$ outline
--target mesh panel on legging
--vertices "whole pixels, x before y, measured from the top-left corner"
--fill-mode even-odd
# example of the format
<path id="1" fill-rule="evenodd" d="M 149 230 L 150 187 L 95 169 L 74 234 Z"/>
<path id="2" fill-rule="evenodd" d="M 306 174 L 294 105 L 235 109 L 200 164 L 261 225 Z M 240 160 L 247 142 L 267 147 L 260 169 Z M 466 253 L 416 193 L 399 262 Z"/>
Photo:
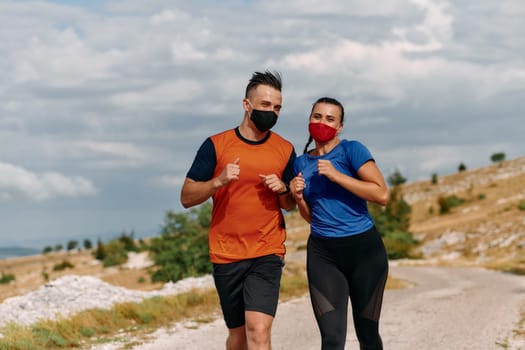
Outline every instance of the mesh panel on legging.
<path id="1" fill-rule="evenodd" d="M 308 242 L 307 265 L 311 301 L 322 338 L 322 350 L 344 349 L 346 339 L 348 299 L 350 295 L 355 330 L 362 349 L 383 349 L 378 329 L 378 324 L 384 289 L 388 272 L 388 263 L 382 240 L 375 229 L 362 234 L 338 239 L 325 240 L 317 238 L 310 238 Z"/>

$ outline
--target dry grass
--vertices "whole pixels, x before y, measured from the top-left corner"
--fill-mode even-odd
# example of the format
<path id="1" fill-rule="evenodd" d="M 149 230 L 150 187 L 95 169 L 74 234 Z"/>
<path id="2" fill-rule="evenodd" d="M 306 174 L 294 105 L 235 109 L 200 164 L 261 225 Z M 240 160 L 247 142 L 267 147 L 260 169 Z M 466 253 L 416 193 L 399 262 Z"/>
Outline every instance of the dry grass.
<path id="1" fill-rule="evenodd" d="M 188 318 L 194 315 L 212 315 L 218 311 L 218 299 L 214 289 L 204 291 L 194 291 L 174 296 L 149 298 L 140 303 L 121 303 L 108 310 L 96 309 L 82 311 L 70 317 L 53 320 L 40 321 L 30 326 L 21 326 L 14 324 L 7 325 L 2 331 L 3 336 L 0 340 L 0 349 L 18 349 L 22 350 L 50 348 L 82 348 L 95 343 L 110 341 L 122 333 L 131 333 L 134 337 L 149 333 L 162 326 Z"/>
<path id="2" fill-rule="evenodd" d="M 218 317 L 220 313 L 218 298 L 214 289 L 204 291 L 194 291 L 178 295 L 166 297 L 156 297 L 147 299 L 140 303 L 127 303 L 117 304 L 109 310 L 95 309 L 82 311 L 72 316 L 54 320 L 42 321 L 30 326 L 20 326 L 12 323 L 0 330 L 4 337 L 0 339 L 0 349 L 18 349 L 23 350 L 47 348 L 81 348 L 95 343 L 113 341 L 124 333 L 136 338 L 146 335 L 161 327 L 171 323 L 189 319 L 200 323 L 212 321 Z M 305 294 L 307 290 L 307 285 L 304 266 L 299 263 L 290 262 L 287 266 L 283 275 L 280 302 Z"/>
<path id="3" fill-rule="evenodd" d="M 62 252 L 56 252 L 44 255 L 39 255 L 6 259 L 0 260 L 0 273 L 13 274 L 16 280 L 8 284 L 0 284 L 0 302 L 9 297 L 25 294 L 45 284 L 49 280 L 53 280 L 68 274 L 81 275 L 88 275 L 100 278 L 106 282 L 131 289 L 148 291 L 160 289 L 163 283 L 151 283 L 147 269 L 129 269 L 121 267 L 104 268 L 100 262 L 94 259 L 90 251 L 84 251 Z M 74 267 L 70 269 L 66 269 L 62 271 L 53 271 L 53 267 L 64 261 L 69 261 Z M 145 282 L 139 282 L 145 280 Z"/>
<path id="4" fill-rule="evenodd" d="M 427 256 L 448 265 L 474 265 L 521 273 L 525 270 L 525 212 L 519 207 L 525 198 L 525 157 L 490 166 L 441 177 L 437 185 L 432 185 L 429 180 L 404 185 L 403 192 L 412 207 L 411 225 L 410 230 L 425 244 L 442 241 L 444 244 Z M 449 196 L 454 195 L 465 200 L 463 204 L 453 208 L 448 214 L 440 215 L 437 201 L 440 196 Z M 459 240 L 448 240 L 452 237 L 459 237 Z"/>
<path id="5" fill-rule="evenodd" d="M 411 231 L 425 244 L 442 239 L 446 242 L 426 257 L 433 263 L 448 265 L 476 265 L 521 274 L 525 274 L 525 213 L 523 209 L 525 198 L 525 157 L 500 164 L 440 177 L 437 186 L 425 181 L 403 185 L 403 194 L 412 207 Z M 103 268 L 92 256 L 90 252 L 83 251 L 68 253 L 63 252 L 27 257 L 0 260 L 0 273 L 13 274 L 17 279 L 12 283 L 0 285 L 0 302 L 8 297 L 27 293 L 46 283 L 46 277 L 51 280 L 66 274 L 87 275 L 98 277 L 111 284 L 139 290 L 154 290 L 162 287 L 161 283 L 151 284 L 147 269 Z M 98 341 L 117 337 L 121 329 L 139 333 L 154 329 L 161 301 L 155 299 L 139 307 L 124 304 L 107 311 L 103 321 L 98 318 L 104 312 L 93 310 L 81 313 L 73 318 L 59 321 L 60 324 L 46 323 L 30 328 L 11 325 L 5 331 L 3 341 L 10 338 L 19 347 L 6 347 L 0 343 L 0 349 L 17 348 L 23 349 L 40 348 L 29 346 L 35 336 L 58 344 L 64 339 L 73 339 L 71 344 Z M 308 292 L 304 269 L 304 251 L 309 228 L 297 213 L 286 215 L 287 231 L 287 262 L 284 270 L 281 297 L 283 301 Z M 439 215 L 437 198 L 453 194 L 466 200 L 446 215 Z M 204 296 L 200 306 L 207 310 L 194 309 L 202 315 L 210 315 L 198 320 L 206 323 L 217 316 L 217 303 Z M 114 320 L 114 315 L 126 315 L 131 321 L 128 325 L 106 324 L 109 320 Z M 386 288 L 405 288 L 405 282 L 389 278 Z M 62 271 L 53 271 L 53 267 L 66 260 L 75 267 Z M 520 335 L 525 335 L 525 312 L 522 312 L 522 320 L 515 331 Z M 452 242 L 444 239 L 455 234 L 463 238 Z M 169 321 L 159 317 L 159 325 Z M 187 314 L 180 317 L 192 317 Z"/>

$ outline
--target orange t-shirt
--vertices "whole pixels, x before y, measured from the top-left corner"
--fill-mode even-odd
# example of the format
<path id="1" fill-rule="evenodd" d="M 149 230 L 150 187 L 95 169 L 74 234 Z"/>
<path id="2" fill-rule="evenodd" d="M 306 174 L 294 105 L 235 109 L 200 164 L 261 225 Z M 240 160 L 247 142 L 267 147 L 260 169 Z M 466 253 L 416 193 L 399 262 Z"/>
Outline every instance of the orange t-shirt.
<path id="1" fill-rule="evenodd" d="M 271 254 L 284 255 L 285 249 L 284 242 L 286 238 L 284 220 L 279 204 L 278 194 L 273 192 L 262 184 L 259 174 L 267 175 L 275 174 L 281 178 L 294 150 L 292 144 L 275 133 L 271 132 L 268 138 L 263 143 L 252 143 L 239 137 L 234 128 L 210 137 L 215 149 L 216 157 L 216 165 L 213 177 L 218 176 L 228 163 L 232 163 L 239 157 L 240 176 L 238 181 L 232 181 L 227 185 L 218 189 L 213 196 L 213 204 L 212 219 L 209 234 L 209 240 L 210 260 L 214 263 L 228 263 Z"/>

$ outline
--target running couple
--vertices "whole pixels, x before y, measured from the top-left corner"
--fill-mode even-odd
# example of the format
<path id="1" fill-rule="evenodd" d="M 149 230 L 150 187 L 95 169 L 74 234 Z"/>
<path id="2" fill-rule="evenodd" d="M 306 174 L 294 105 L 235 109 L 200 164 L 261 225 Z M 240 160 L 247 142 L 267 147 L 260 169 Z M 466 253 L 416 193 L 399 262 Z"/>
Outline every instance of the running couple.
<path id="1" fill-rule="evenodd" d="M 388 263 L 383 243 L 367 210 L 367 200 L 385 206 L 388 199 L 388 190 L 383 177 L 368 149 L 357 141 L 340 140 L 338 136 L 343 129 L 344 111 L 343 105 L 333 98 L 321 98 L 314 103 L 308 122 L 309 139 L 302 156 L 296 157 L 293 145 L 270 129 L 276 124 L 282 105 L 282 82 L 279 74 L 267 71 L 254 73 L 248 83 L 242 103 L 244 115 L 240 125 L 207 138 L 199 148 L 182 187 L 181 202 L 186 209 L 213 198 L 212 222 L 209 232 L 209 249 L 215 283 L 228 333 L 225 349 L 271 349 L 271 328 L 276 311 L 285 252 L 285 225 L 281 208 L 288 211 L 297 207 L 302 217 L 310 223 L 311 231 L 307 247 L 307 271 L 312 308 L 321 333 L 322 349 L 344 349 L 346 337 L 348 301 L 350 296 L 354 325 L 361 349 L 383 349 L 378 327 L 379 318 L 388 270 Z M 316 147 L 307 150 L 312 141 Z"/>

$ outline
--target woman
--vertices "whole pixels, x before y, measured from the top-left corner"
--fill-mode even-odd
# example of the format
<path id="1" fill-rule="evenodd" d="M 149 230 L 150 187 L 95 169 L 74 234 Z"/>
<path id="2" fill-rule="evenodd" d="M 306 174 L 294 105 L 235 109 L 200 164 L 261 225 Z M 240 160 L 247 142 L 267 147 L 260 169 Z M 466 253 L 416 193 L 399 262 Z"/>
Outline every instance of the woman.
<path id="1" fill-rule="evenodd" d="M 312 307 L 321 333 L 323 350 L 334 349 L 344 349 L 347 327 L 348 296 L 351 302 L 354 325 L 361 349 L 383 349 L 378 327 L 379 318 L 388 271 L 388 260 L 382 240 L 367 209 L 367 200 L 384 206 L 388 200 L 388 190 L 384 178 L 367 148 L 357 141 L 340 140 L 337 135 L 343 130 L 344 109 L 340 102 L 332 98 L 322 97 L 313 106 L 309 121 L 310 136 L 302 155 L 296 159 L 294 166 L 296 177 L 290 182 L 290 190 L 295 199 L 302 217 L 310 223 L 311 231 L 307 246 L 307 270 Z M 311 140 L 315 140 L 315 149 L 307 151 Z"/>

